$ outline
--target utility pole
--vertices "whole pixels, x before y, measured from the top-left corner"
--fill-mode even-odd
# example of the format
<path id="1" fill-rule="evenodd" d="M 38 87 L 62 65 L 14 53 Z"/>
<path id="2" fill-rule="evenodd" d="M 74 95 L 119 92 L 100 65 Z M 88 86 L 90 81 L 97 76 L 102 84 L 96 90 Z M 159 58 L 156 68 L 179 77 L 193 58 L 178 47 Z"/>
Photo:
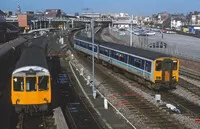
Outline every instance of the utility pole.
<path id="1" fill-rule="evenodd" d="M 130 47 L 134 46 L 133 45 L 133 41 L 131 40 L 133 40 L 132 35 L 132 28 L 133 20 L 133 16 L 132 14 L 131 20 L 131 24 L 130 27 L 131 25 L 130 30 Z"/>
<path id="2" fill-rule="evenodd" d="M 94 17 L 92 17 L 92 81 L 93 79 L 92 84 L 92 88 L 94 100 L 96 97 L 96 91 L 94 86 L 95 84 L 94 71 Z"/>
<path id="3" fill-rule="evenodd" d="M 93 17 L 94 13 L 93 15 L 93 10 L 89 8 L 84 9 L 82 10 L 91 10 L 92 12 L 92 18 L 91 22 L 92 32 L 92 37 L 91 35 L 92 39 L 92 93 L 95 100 L 96 98 L 96 90 L 94 85 L 95 85 L 94 70 L 94 15 Z"/>
<path id="4" fill-rule="evenodd" d="M 162 40 L 163 38 L 163 24 L 164 20 L 162 23 Z"/>

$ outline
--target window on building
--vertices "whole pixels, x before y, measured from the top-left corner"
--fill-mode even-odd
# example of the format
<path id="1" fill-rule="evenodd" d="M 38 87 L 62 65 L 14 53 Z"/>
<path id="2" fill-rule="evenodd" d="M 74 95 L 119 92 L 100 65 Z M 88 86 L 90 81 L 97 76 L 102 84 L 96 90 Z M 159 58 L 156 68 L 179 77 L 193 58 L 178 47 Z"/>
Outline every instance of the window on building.
<path id="1" fill-rule="evenodd" d="M 24 78 L 22 77 L 14 77 L 13 79 L 14 91 L 24 91 Z"/>

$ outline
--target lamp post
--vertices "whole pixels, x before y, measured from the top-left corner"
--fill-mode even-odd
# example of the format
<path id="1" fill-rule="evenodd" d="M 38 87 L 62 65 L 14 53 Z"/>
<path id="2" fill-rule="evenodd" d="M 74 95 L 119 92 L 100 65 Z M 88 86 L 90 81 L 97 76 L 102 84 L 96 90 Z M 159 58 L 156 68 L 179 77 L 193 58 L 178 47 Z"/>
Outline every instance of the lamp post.
<path id="1" fill-rule="evenodd" d="M 94 20 L 93 13 L 93 9 L 87 8 L 83 9 L 84 10 L 91 10 L 92 12 L 92 18 L 91 22 L 92 30 L 92 93 L 95 100 L 96 97 L 96 90 L 94 86 L 95 81 L 93 80 L 95 80 L 94 77 Z"/>

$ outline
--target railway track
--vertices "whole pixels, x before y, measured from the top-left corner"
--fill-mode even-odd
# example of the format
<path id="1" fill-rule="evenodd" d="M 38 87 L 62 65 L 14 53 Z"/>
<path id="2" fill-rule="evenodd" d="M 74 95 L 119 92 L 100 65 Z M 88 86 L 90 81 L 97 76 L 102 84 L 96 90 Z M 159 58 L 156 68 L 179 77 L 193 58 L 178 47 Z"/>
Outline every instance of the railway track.
<path id="1" fill-rule="evenodd" d="M 186 68 L 185 67 L 181 67 L 179 72 L 180 72 L 181 75 L 185 76 L 194 80 L 200 81 L 200 76 L 199 72 L 194 71 Z"/>
<path id="2" fill-rule="evenodd" d="M 67 71 L 67 80 L 68 80 L 70 85 L 73 85 L 73 88 L 72 86 L 68 87 L 64 87 L 63 86 L 62 91 L 68 91 L 68 93 L 65 98 L 67 99 L 64 99 L 69 101 L 66 102 L 65 110 L 65 114 L 69 119 L 70 117 L 70 123 L 72 124 L 72 128 L 75 129 L 104 129 L 104 127 L 96 120 L 98 117 L 97 115 L 89 105 L 89 103 L 87 103 L 87 100 L 84 95 L 80 95 L 79 91 L 80 90 L 75 87 L 76 85 L 75 81 L 74 81 L 72 73 L 71 74 L 70 69 L 67 62 L 64 60 L 65 61 L 61 61 L 61 65 L 64 69 L 63 68 L 63 73 L 66 73 L 66 69 Z"/>
<path id="3" fill-rule="evenodd" d="M 55 121 L 52 115 L 46 114 L 38 115 L 30 116 L 23 113 L 20 113 L 18 117 L 18 122 L 16 128 L 17 129 L 34 129 L 32 128 L 37 129 L 57 129 L 57 127 L 55 125 Z"/>
<path id="4" fill-rule="evenodd" d="M 181 114 L 182 114 L 191 118 L 193 118 L 200 119 L 200 107 L 194 103 L 183 98 L 175 94 L 174 94 L 170 91 L 154 91 L 142 85 L 138 84 L 139 85 L 133 85 L 136 87 L 140 89 L 146 93 L 153 95 L 158 94 L 160 94 L 162 96 L 162 100 L 168 103 L 170 103 L 176 106 L 181 109 Z M 200 88 L 193 85 L 192 84 L 187 82 L 182 82 L 185 88 L 192 90 L 190 91 L 197 94 L 200 89 Z M 122 80 L 126 80 L 130 83 L 135 83 L 135 82 L 131 80 L 126 78 L 122 75 L 117 75 L 124 79 Z M 161 109 L 166 110 L 166 106 L 162 106 L 161 104 Z M 187 83 L 189 84 L 187 85 L 186 83 Z M 190 86 L 191 84 L 191 88 Z M 198 88 L 198 90 L 196 89 Z M 193 89 L 192 87 L 193 86 Z"/>
<path id="5" fill-rule="evenodd" d="M 113 93 L 115 93 L 114 97 L 115 97 L 120 101 L 115 104 L 116 106 L 125 105 L 132 113 L 133 114 L 137 114 L 138 117 L 139 115 L 140 120 L 151 127 L 152 128 L 157 128 L 166 129 L 164 128 L 173 129 L 182 129 L 183 127 L 179 122 L 171 118 L 170 117 L 169 115 L 165 113 L 157 107 L 151 104 L 144 98 L 141 95 L 134 91 L 129 89 L 118 81 L 115 80 L 117 79 L 113 79 L 112 76 L 107 74 L 107 72 L 101 72 L 104 71 L 108 71 L 108 69 L 106 68 L 100 68 L 100 67 L 96 65 L 96 74 L 97 72 L 99 77 L 100 75 L 105 81 L 104 87 L 105 85 L 107 89 Z M 87 60 L 87 65 L 90 64 Z M 82 58 L 84 57 L 79 57 Z"/>
<path id="6" fill-rule="evenodd" d="M 193 84 L 182 79 L 179 79 L 179 85 L 192 93 L 200 97 L 200 87 L 197 86 Z"/>
<path id="7" fill-rule="evenodd" d="M 198 119 L 200 119 L 200 107 L 197 105 L 185 99 L 170 92 L 160 92 L 160 93 L 162 96 L 163 100 L 174 105 L 179 109 L 180 109 L 181 113 L 182 114 L 191 118 Z"/>
<path id="8" fill-rule="evenodd" d="M 169 112 L 170 114 L 174 113 L 167 109 L 165 105 L 161 105 L 157 107 L 151 104 L 144 98 L 139 95 L 135 92 L 122 85 L 121 86 L 116 88 L 119 84 L 113 81 L 111 81 L 112 79 L 108 80 L 109 76 L 102 73 L 102 75 L 98 73 L 98 75 L 99 75 L 105 78 L 106 82 L 106 84 L 110 86 L 109 91 L 111 91 L 114 93 L 118 93 L 114 95 L 121 101 L 118 105 L 122 104 L 127 106 L 129 110 L 133 112 L 133 114 L 137 114 L 142 117 L 141 118 L 142 120 L 153 128 L 173 128 L 171 129 L 178 128 L 184 128 L 183 125 L 182 125 L 175 120 L 171 119 L 170 119 Z M 147 88 L 139 84 L 135 86 L 141 89 L 147 93 L 154 95 L 159 93 L 160 94 L 161 94 L 163 100 L 176 106 L 181 110 L 181 114 L 182 114 L 191 118 L 200 119 L 200 107 L 193 103 L 188 101 L 185 99 L 179 96 L 174 94 L 169 91 L 165 92 L 159 92 L 150 90 Z M 190 87 L 189 90 L 193 92 L 197 92 L 196 86 L 195 85 L 192 89 L 192 86 L 188 86 L 187 88 Z M 134 82 L 133 81 L 129 79 L 124 79 L 126 80 L 130 83 Z M 104 67 L 101 71 L 107 71 L 108 69 Z M 199 97 L 200 92 L 196 93 Z M 181 82 L 182 84 L 185 82 Z M 166 109 L 167 111 L 168 113 L 166 113 Z M 191 78 L 194 76 L 192 75 L 193 76 L 189 78 Z M 183 71 L 182 74 L 184 74 Z M 80 57 L 83 58 L 85 57 Z M 108 84 L 110 83 L 111 85 Z"/>
<path id="9" fill-rule="evenodd" d="M 169 91 L 163 90 L 165 91 L 155 91 L 148 88 L 138 83 L 138 84 L 133 86 L 138 87 L 136 88 L 140 89 L 146 93 L 150 94 L 151 95 L 160 94 L 162 96 L 162 100 L 172 104 L 180 108 L 181 109 L 181 113 L 192 118 L 195 118 L 200 119 L 200 107 L 194 103 L 189 101 L 184 98 L 181 97 L 177 95 L 172 93 L 169 89 Z M 195 93 L 199 95 L 199 92 L 200 88 L 188 82 L 181 80 L 181 84 L 180 85 L 185 87 L 191 91 L 193 93 Z M 124 80 L 128 81 L 130 84 L 135 82 L 118 73 L 114 73 L 118 76 Z M 166 110 L 166 107 L 161 105 L 161 108 L 164 110 Z"/>
<path id="10" fill-rule="evenodd" d="M 200 117 L 200 107 L 193 103 L 170 92 L 169 90 L 169 92 L 163 91 L 165 92 L 160 91 L 162 92 L 157 92 L 162 95 L 162 99 L 164 97 L 167 102 L 170 102 L 174 104 L 179 106 L 185 114 L 186 112 L 187 114 L 187 116 L 194 117 L 199 119 Z M 179 79 L 179 84 L 182 88 L 183 87 L 188 90 L 194 94 L 198 96 L 200 96 L 200 87 L 197 86 L 186 81 L 182 79 Z M 200 81 L 200 74 L 198 72 L 188 69 L 184 67 L 181 67 L 180 70 L 180 74 L 182 75 L 198 81 Z M 145 87 L 140 85 L 138 85 L 138 89 L 139 88 L 147 92 L 147 93 L 154 94 L 158 94 L 155 92 L 151 91 Z M 100 39 L 102 40 L 101 37 Z"/>
<path id="11" fill-rule="evenodd" d="M 101 71 L 107 71 L 108 69 L 104 67 L 103 69 L 99 67 L 98 68 L 94 68 L 96 69 L 96 73 L 103 78 L 104 78 L 107 87 L 112 93 L 116 93 L 114 97 L 121 101 L 117 103 L 116 102 L 116 106 L 125 105 L 132 113 L 133 114 L 137 114 L 138 117 L 139 115 L 140 121 L 141 121 L 148 125 L 149 127 L 153 128 L 157 128 L 166 129 L 164 128 L 171 129 L 181 129 L 184 127 L 179 122 L 173 119 L 167 114 L 161 110 L 157 107 L 152 104 L 151 104 L 144 98 L 136 92 L 132 91 L 134 90 L 127 89 L 127 87 L 122 84 L 118 84 L 120 83 L 114 79 L 109 75 Z M 88 61 L 86 61 L 87 66 L 88 64 L 91 65 Z M 79 57 L 83 59 L 85 57 Z M 85 61 L 81 60 L 82 61 L 85 63 Z"/>
<path id="12" fill-rule="evenodd" d="M 195 95 L 199 96 L 200 98 L 200 84 L 198 87 L 198 83 L 194 84 L 193 84 L 192 80 L 194 80 L 198 82 L 200 81 L 200 75 L 199 73 L 189 69 L 182 67 L 181 66 L 180 73 L 180 74 L 186 77 L 192 79 L 190 80 L 189 80 L 185 79 L 187 80 L 180 78 L 179 79 L 179 85 L 189 91 Z"/>

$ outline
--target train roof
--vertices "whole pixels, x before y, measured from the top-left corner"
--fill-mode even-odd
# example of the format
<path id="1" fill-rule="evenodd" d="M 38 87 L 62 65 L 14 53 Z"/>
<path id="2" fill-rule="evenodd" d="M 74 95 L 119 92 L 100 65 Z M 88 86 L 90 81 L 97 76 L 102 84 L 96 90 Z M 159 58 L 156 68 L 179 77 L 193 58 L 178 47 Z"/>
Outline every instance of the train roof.
<path id="1" fill-rule="evenodd" d="M 115 43 L 110 42 L 106 42 L 102 40 L 95 40 L 95 44 L 100 43 L 100 45 L 114 49 L 128 53 L 138 56 L 142 56 L 141 57 L 149 59 L 154 60 L 161 57 L 169 57 L 171 56 L 161 53 L 152 51 L 139 48 L 132 47 L 128 46 Z M 83 36 L 79 34 L 78 33 L 77 38 L 83 40 L 90 42 L 91 42 L 91 38 L 88 38 Z"/>
<path id="2" fill-rule="evenodd" d="M 47 69 L 48 69 L 48 67 L 46 59 L 46 52 L 45 54 L 46 46 L 46 42 L 42 39 L 44 38 L 39 38 L 37 39 L 33 39 L 32 43 L 26 48 L 23 51 L 20 58 L 17 63 L 15 69 L 15 70 L 23 67 L 32 66 L 36 66 L 41 67 Z"/>

